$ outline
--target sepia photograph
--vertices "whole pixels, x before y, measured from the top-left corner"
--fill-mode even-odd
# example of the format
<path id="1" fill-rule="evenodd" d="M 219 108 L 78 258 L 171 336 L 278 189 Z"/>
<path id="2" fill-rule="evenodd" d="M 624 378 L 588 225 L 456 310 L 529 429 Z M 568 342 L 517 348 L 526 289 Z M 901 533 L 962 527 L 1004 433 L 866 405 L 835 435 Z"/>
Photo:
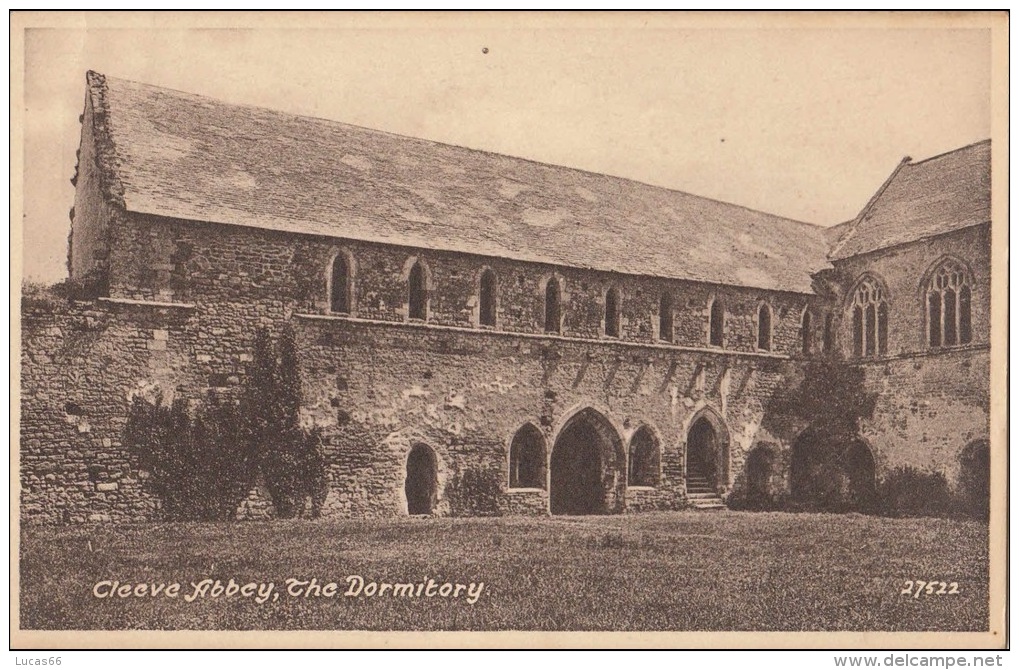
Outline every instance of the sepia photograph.
<path id="1" fill-rule="evenodd" d="M 304 13 L 12 12 L 11 649 L 171 647 L 579 647 L 997 649 L 1006 647 L 1008 13 Z"/>

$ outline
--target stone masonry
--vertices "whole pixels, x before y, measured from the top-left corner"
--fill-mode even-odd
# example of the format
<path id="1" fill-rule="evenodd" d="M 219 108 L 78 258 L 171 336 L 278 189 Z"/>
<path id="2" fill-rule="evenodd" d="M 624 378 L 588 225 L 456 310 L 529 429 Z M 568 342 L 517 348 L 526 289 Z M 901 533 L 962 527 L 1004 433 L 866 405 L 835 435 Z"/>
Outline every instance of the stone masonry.
<path id="1" fill-rule="evenodd" d="M 298 207 L 320 212 L 319 191 L 298 192 L 279 208 L 280 225 L 263 222 L 272 198 L 250 208 L 253 226 L 227 219 L 248 203 L 232 189 L 246 187 L 234 178 L 216 203 L 194 196 L 180 206 L 208 213 L 198 218 L 164 204 L 159 161 L 133 162 L 149 141 L 125 131 L 168 96 L 199 105 L 189 96 L 114 83 L 124 91 L 107 94 L 105 78 L 89 73 L 69 253 L 71 299 L 46 291 L 27 292 L 22 303 L 20 456 L 21 514 L 26 524 L 159 520 L 163 510 L 123 433 L 132 397 L 200 402 L 211 393 L 235 396 L 246 383 L 257 329 L 295 328 L 304 398 L 300 420 L 323 429 L 329 491 L 323 511 L 327 516 L 373 518 L 408 515 L 411 453 L 423 446 L 434 460 L 435 514 L 550 514 L 556 483 L 554 451 L 570 449 L 597 461 L 604 513 L 680 509 L 690 504 L 688 446 L 694 425 L 708 425 L 717 458 L 708 468 L 713 493 L 724 499 L 746 484 L 748 455 L 763 445 L 779 454 L 776 487 L 788 489 L 788 456 L 797 434 L 772 434 L 766 427 L 765 409 L 792 369 L 817 356 L 837 356 L 866 369 L 867 385 L 879 395 L 877 413 L 859 432 L 875 459 L 875 477 L 900 464 L 929 468 L 958 479 L 960 450 L 989 436 L 990 239 L 987 220 L 866 247 L 887 198 L 897 198 L 898 182 L 939 164 L 905 166 L 859 217 L 826 239 L 832 250 L 856 244 L 854 253 L 823 258 L 821 229 L 782 221 L 721 230 L 739 249 L 682 236 L 650 244 L 675 246 L 678 270 L 638 272 L 609 260 L 572 262 L 520 252 L 492 253 L 486 244 L 444 243 L 443 229 L 380 200 L 378 236 L 287 222 Z M 946 254 L 963 261 L 972 274 L 972 340 L 954 347 L 926 347 L 924 277 Z M 863 275 L 880 276 L 889 296 L 888 345 L 882 354 L 853 361 L 848 301 Z M 527 425 L 540 433 L 543 481 L 511 487 L 514 437 Z M 640 431 L 653 437 L 657 471 L 647 485 L 631 486 L 626 477 L 632 438 Z M 233 136 L 209 137 L 217 171 L 206 178 L 225 180 L 247 132 L 241 123 Z M 498 207 L 478 197 L 456 196 L 459 210 L 509 213 L 526 184 L 498 183 Z M 494 510 L 455 495 L 456 483 L 469 473 L 498 483 Z M 346 313 L 331 312 L 330 289 L 335 258 L 345 262 L 350 300 Z M 272 501 L 260 485 L 238 506 L 239 518 L 272 516 Z M 482 325 L 480 281 L 486 269 L 496 277 L 495 325 Z M 368 137 L 369 159 L 337 153 L 356 170 L 383 154 L 402 165 L 415 161 Z M 560 332 L 545 332 L 546 288 L 550 280 L 561 286 Z M 411 319 L 410 276 L 416 263 L 423 272 L 426 319 Z M 280 117 L 280 138 L 333 131 L 294 117 Z M 168 166 L 198 146 L 177 136 L 157 144 Z M 778 247 L 801 245 L 802 267 L 775 260 L 773 234 L 792 235 Z M 743 208 L 708 202 L 696 205 L 694 216 L 751 217 Z M 607 336 L 607 293 L 618 293 L 619 336 Z M 710 344 L 711 304 L 723 306 L 722 344 Z M 434 245 L 388 235 L 388 217 Z M 583 206 L 605 195 L 593 186 L 575 189 Z M 471 156 L 509 173 L 513 158 Z M 653 189 L 633 196 L 642 204 L 674 197 Z M 184 115 L 180 133 L 212 132 Z M 307 157 L 309 169 L 329 170 L 325 154 Z M 567 435 L 588 435 L 597 447 L 566 444 Z M 528 209 L 520 226 L 551 226 Z M 662 294 L 670 296 L 672 318 L 661 319 Z M 620 179 L 603 192 L 628 197 Z M 449 235 L 478 234 L 469 222 Z M 625 249 L 625 225 L 613 233 Z"/>

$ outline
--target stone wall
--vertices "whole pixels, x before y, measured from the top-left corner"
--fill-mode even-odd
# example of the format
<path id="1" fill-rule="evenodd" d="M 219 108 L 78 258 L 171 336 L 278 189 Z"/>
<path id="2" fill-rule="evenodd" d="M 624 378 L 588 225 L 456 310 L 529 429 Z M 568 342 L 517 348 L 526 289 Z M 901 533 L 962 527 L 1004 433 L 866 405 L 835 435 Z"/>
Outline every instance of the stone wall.
<path id="1" fill-rule="evenodd" d="M 109 256 L 109 298 L 76 304 L 41 296 L 24 302 L 22 353 L 22 515 L 29 524 L 160 518 L 160 508 L 122 437 L 132 394 L 180 394 L 197 403 L 210 392 L 236 394 L 244 385 L 258 327 L 277 332 L 288 321 L 297 331 L 304 389 L 303 421 L 324 429 L 330 490 L 324 510 L 328 516 L 377 517 L 407 514 L 404 483 L 409 450 L 416 444 L 426 444 L 437 456 L 438 514 L 543 514 L 549 511 L 549 489 L 509 489 L 509 444 L 524 423 L 537 425 L 545 440 L 546 470 L 557 437 L 575 412 L 591 407 L 607 420 L 625 450 L 634 431 L 646 424 L 659 439 L 661 471 L 657 487 L 623 488 L 626 512 L 684 507 L 686 435 L 694 420 L 708 412 L 729 450 L 721 488 L 728 491 L 743 484 L 746 455 L 757 445 L 774 450 L 783 487 L 792 435 L 773 435 L 761 426 L 768 398 L 781 388 L 787 366 L 798 364 L 803 309 L 822 315 L 827 307 L 820 297 L 543 266 L 477 256 L 132 215 L 109 204 L 117 222 Z M 889 357 L 866 363 L 868 384 L 880 393 L 877 415 L 864 429 L 881 471 L 903 463 L 928 464 L 954 476 L 960 447 L 987 434 L 986 265 L 981 265 L 985 239 L 971 229 L 938 243 L 876 252 L 871 259 L 848 259 L 833 273 L 843 289 L 865 268 L 879 272 L 888 284 L 892 302 Z M 908 348 L 924 318 L 916 287 L 921 273 L 947 249 L 962 255 L 975 271 L 973 346 L 929 355 Z M 352 315 L 329 315 L 327 284 L 331 259 L 344 252 L 355 267 Z M 418 259 L 428 264 L 429 322 L 408 320 L 407 275 Z M 497 328 L 478 327 L 478 282 L 485 267 L 497 273 L 499 290 Z M 563 335 L 543 334 L 544 282 L 554 273 L 563 284 Z M 490 510 L 456 496 L 468 472 L 491 484 L 496 494 Z M 604 294 L 611 285 L 622 291 L 621 338 L 604 337 Z M 709 303 L 720 298 L 726 305 L 725 348 L 707 347 Z M 673 345 L 659 341 L 657 311 L 662 290 L 671 292 L 675 309 Z M 772 307 L 773 352 L 756 352 L 758 307 L 764 300 Z M 241 517 L 272 514 L 262 485 L 238 504 Z M 625 479 L 625 457 L 610 474 Z M 816 344 L 824 318 L 814 318 Z"/>
<path id="2" fill-rule="evenodd" d="M 683 351 L 677 347 L 621 346 L 615 343 L 453 329 L 415 324 L 370 324 L 340 317 L 298 315 L 304 382 L 305 417 L 336 437 L 331 443 L 335 466 L 332 475 L 336 496 L 331 496 L 326 508 L 347 515 L 365 516 L 403 514 L 403 468 L 410 445 L 423 442 L 438 454 L 440 483 L 469 469 L 482 469 L 498 482 L 502 493 L 501 512 L 545 512 L 548 491 L 510 491 L 508 463 L 511 439 L 526 422 L 539 427 L 547 444 L 547 458 L 567 419 L 580 409 L 595 408 L 614 426 L 625 448 L 640 425 L 648 425 L 661 443 L 661 474 L 658 488 L 629 491 L 627 502 L 629 509 L 671 509 L 682 505 L 686 431 L 694 414 L 706 407 L 715 408 L 728 426 L 733 473 L 740 468 L 743 453 L 754 443 L 767 395 L 779 378 L 781 361 L 749 355 Z"/>
<path id="3" fill-rule="evenodd" d="M 188 318 L 188 310 L 129 306 L 98 302 L 72 303 L 47 295 L 25 296 L 22 312 L 20 430 L 21 513 L 23 521 L 51 523 L 158 518 L 159 502 L 147 491 L 136 459 L 122 442 L 131 397 L 139 393 L 152 398 L 165 391 L 171 399 L 175 388 L 187 389 L 188 354 L 181 345 Z"/>
<path id="4" fill-rule="evenodd" d="M 864 424 L 862 433 L 872 450 L 879 473 L 901 466 L 910 465 L 919 469 L 943 472 L 952 484 L 957 484 L 960 466 L 959 457 L 965 447 L 974 441 L 990 439 L 989 350 L 985 347 L 957 350 L 948 350 L 935 354 L 915 355 L 877 363 L 865 363 L 867 387 L 879 395 L 873 419 Z"/>
<path id="5" fill-rule="evenodd" d="M 438 456 L 439 513 L 545 514 L 548 509 L 548 490 L 508 490 L 508 446 L 515 432 L 527 421 L 539 426 L 547 442 L 546 458 L 568 418 L 582 408 L 595 408 L 611 423 L 625 449 L 637 428 L 646 424 L 660 440 L 660 485 L 627 491 L 625 507 L 630 511 L 683 507 L 685 434 L 695 416 L 711 410 L 727 425 L 731 467 L 726 480 L 735 481 L 745 454 L 757 437 L 767 395 L 781 377 L 781 359 L 760 355 L 685 350 L 681 348 L 517 334 L 420 324 L 372 323 L 349 318 L 293 313 L 303 377 L 303 419 L 324 428 L 330 487 L 324 513 L 365 518 L 406 514 L 403 488 L 408 450 L 416 443 L 427 444 Z M 146 487 L 145 476 L 123 438 L 130 398 L 138 392 L 152 398 L 177 394 L 199 403 L 210 389 L 229 393 L 241 388 L 251 355 L 250 342 L 211 337 L 201 309 L 191 304 L 132 303 L 119 299 L 72 303 L 32 297 L 24 305 L 21 436 L 22 514 L 27 523 L 160 519 L 159 502 Z M 458 478 L 470 471 L 481 473 L 498 488 L 495 509 L 481 511 L 448 496 Z M 258 487 L 241 505 L 242 516 L 258 516 L 268 511 Z M 625 478 L 625 462 L 616 476 Z"/>
<path id="6" fill-rule="evenodd" d="M 835 286 L 840 307 L 836 312 L 839 321 L 838 336 L 840 350 L 847 358 L 852 352 L 852 334 L 846 299 L 859 278 L 867 272 L 879 279 L 887 286 L 889 311 L 888 324 L 888 355 L 894 356 L 927 351 L 924 280 L 928 272 L 938 261 L 947 256 L 961 260 L 973 272 L 972 319 L 973 344 L 988 345 L 990 340 L 991 299 L 990 294 L 990 227 L 982 225 L 846 259 L 835 264 Z"/>
<path id="7" fill-rule="evenodd" d="M 110 248 L 111 222 L 113 210 L 104 196 L 101 178 L 102 170 L 98 169 L 100 147 L 96 147 L 96 134 L 94 124 L 104 122 L 104 116 L 93 114 L 91 96 L 86 96 L 83 125 L 76 169 L 72 181 L 76 187 L 74 205 L 70 213 L 72 226 L 71 243 L 68 250 L 68 266 L 71 278 L 83 282 L 89 279 L 105 281 Z"/>
<path id="8" fill-rule="evenodd" d="M 658 311 L 661 292 L 671 292 L 674 304 L 674 343 L 692 347 L 707 347 L 709 302 L 717 297 L 726 304 L 725 350 L 757 351 L 757 309 L 763 301 L 772 306 L 773 352 L 788 354 L 799 353 L 801 316 L 807 305 L 821 305 L 818 296 L 769 291 L 547 266 L 459 253 L 405 248 L 382 244 L 297 235 L 257 229 L 132 215 L 132 225 L 119 226 L 112 253 L 111 296 L 216 304 L 217 312 L 242 310 L 228 318 L 239 323 L 285 318 L 290 311 L 326 314 L 329 308 L 327 285 L 332 259 L 343 252 L 354 267 L 353 316 L 374 321 L 408 322 L 408 274 L 413 263 L 419 259 L 427 265 L 430 324 L 477 328 L 479 283 L 482 270 L 489 267 L 496 273 L 498 284 L 497 327 L 499 331 L 539 334 L 544 331 L 544 288 L 549 276 L 559 277 L 562 287 L 563 336 L 615 340 L 604 335 L 604 295 L 612 285 L 621 290 L 621 341 L 658 343 Z"/>
<path id="9" fill-rule="evenodd" d="M 959 455 L 970 442 L 989 439 L 989 410 L 990 376 L 989 353 L 991 309 L 990 290 L 990 229 L 986 224 L 854 257 L 838 262 L 835 271 L 837 295 L 842 303 L 860 276 L 868 272 L 883 281 L 888 290 L 888 355 L 859 363 L 865 367 L 867 388 L 879 396 L 874 418 L 863 427 L 863 434 L 872 449 L 879 474 L 902 465 L 943 472 L 953 484 L 959 476 Z M 927 342 L 924 284 L 929 270 L 947 255 L 962 261 L 972 273 L 972 343 L 931 349 Z M 838 310 L 840 351 L 848 357 L 851 352 L 851 326 L 845 310 Z"/>

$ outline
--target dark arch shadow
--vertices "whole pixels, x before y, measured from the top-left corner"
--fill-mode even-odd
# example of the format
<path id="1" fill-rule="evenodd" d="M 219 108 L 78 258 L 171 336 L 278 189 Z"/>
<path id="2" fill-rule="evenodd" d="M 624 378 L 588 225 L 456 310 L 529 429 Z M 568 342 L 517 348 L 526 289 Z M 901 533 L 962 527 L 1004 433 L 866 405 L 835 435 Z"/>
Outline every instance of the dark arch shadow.
<path id="1" fill-rule="evenodd" d="M 514 489 L 523 488 L 531 488 L 544 489 L 546 485 L 546 444 L 544 435 L 533 423 L 527 422 L 517 430 L 511 441 L 509 453 L 509 487 Z"/>
<path id="2" fill-rule="evenodd" d="M 658 485 L 660 469 L 660 446 L 659 441 L 653 430 L 646 425 L 641 425 L 630 438 L 630 446 L 628 452 L 628 465 L 627 482 L 629 486 L 640 486 L 653 487 Z"/>
<path id="3" fill-rule="evenodd" d="M 729 483 L 729 442 L 728 431 L 723 421 L 713 411 L 705 410 L 694 417 L 687 432 L 686 449 L 686 478 L 687 490 L 703 488 L 720 494 L 727 490 Z"/>
<path id="4" fill-rule="evenodd" d="M 412 446 L 407 458 L 405 488 L 408 514 L 412 515 L 433 514 L 437 501 L 437 459 L 434 451 L 428 446 L 418 442 Z"/>
<path id="5" fill-rule="evenodd" d="M 586 408 L 572 416 L 559 433 L 552 450 L 550 473 L 550 506 L 552 514 L 581 515 L 622 513 L 625 499 L 625 453 L 618 433 L 606 417 L 592 408 Z"/>
<path id="6" fill-rule="evenodd" d="M 868 445 L 860 438 L 837 440 L 827 438 L 815 431 L 807 429 L 794 441 L 790 466 L 790 487 L 793 501 L 808 508 L 826 511 L 872 511 L 876 503 L 876 469 L 874 457 Z"/>

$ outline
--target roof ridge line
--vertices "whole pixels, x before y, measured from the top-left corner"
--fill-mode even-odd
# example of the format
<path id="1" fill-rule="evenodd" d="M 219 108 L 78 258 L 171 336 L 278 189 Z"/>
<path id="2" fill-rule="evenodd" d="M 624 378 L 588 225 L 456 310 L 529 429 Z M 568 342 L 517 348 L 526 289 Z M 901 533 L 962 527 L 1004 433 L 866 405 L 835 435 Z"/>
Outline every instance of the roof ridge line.
<path id="1" fill-rule="evenodd" d="M 913 163 L 913 165 L 920 165 L 930 161 L 934 160 L 972 148 L 982 144 L 991 144 L 991 138 L 985 138 L 987 139 L 976 141 L 964 146 L 937 154 Z"/>
<path id="2" fill-rule="evenodd" d="M 838 252 L 845 244 L 850 239 L 855 235 L 859 226 L 862 222 L 864 217 L 871 209 L 893 180 L 904 167 L 911 164 L 912 158 L 908 155 L 903 157 L 890 174 L 853 220 L 851 224 L 838 240 L 833 246 L 827 257 L 829 261 L 835 259 Z"/>

